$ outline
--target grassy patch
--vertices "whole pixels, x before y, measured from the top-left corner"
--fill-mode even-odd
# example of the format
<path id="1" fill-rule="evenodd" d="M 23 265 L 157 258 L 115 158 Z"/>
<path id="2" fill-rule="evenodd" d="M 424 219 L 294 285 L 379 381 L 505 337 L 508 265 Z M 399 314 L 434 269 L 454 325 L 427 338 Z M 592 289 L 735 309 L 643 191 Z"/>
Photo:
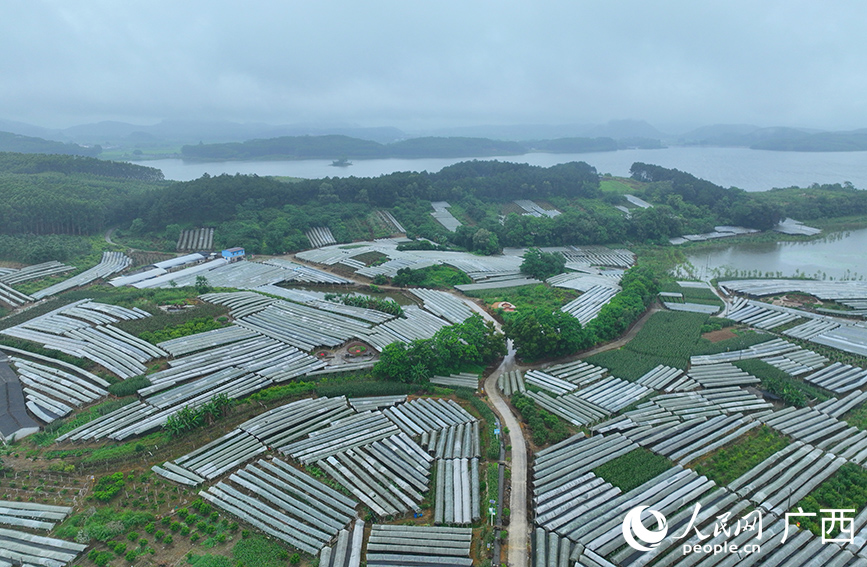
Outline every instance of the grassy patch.
<path id="1" fill-rule="evenodd" d="M 671 468 L 674 464 L 668 459 L 643 448 L 638 448 L 595 468 L 592 472 L 606 481 L 619 488 L 625 493 L 639 486 Z"/>
<path id="2" fill-rule="evenodd" d="M 600 190 L 605 193 L 624 194 L 633 194 L 637 192 L 640 194 L 643 191 L 637 187 L 632 187 L 619 178 L 605 177 L 600 180 Z"/>
<path id="3" fill-rule="evenodd" d="M 817 536 L 821 535 L 822 523 L 822 518 L 829 516 L 820 512 L 821 509 L 855 509 L 856 513 L 846 513 L 844 517 L 853 518 L 867 505 L 867 470 L 853 463 L 846 463 L 830 477 L 800 501 L 794 505 L 790 512 L 796 512 L 798 507 L 802 508 L 804 512 L 811 512 L 817 515 L 813 517 L 804 517 L 793 519 L 800 521 L 801 529 L 808 529 Z M 832 538 L 836 536 L 840 526 L 838 521 L 834 527 L 835 532 L 825 535 Z"/>
<path id="4" fill-rule="evenodd" d="M 429 288 L 449 289 L 457 285 L 473 283 L 471 278 L 463 272 L 449 266 L 443 265 L 436 265 L 416 270 L 411 270 L 407 268 L 403 268 L 391 279 L 394 285 L 403 287 L 408 286 L 413 286 Z"/>
<path id="5" fill-rule="evenodd" d="M 187 563 L 196 567 L 233 567 L 233 563 L 231 559 L 227 557 L 209 554 L 197 555 L 191 553 L 187 555 Z"/>
<path id="6" fill-rule="evenodd" d="M 867 405 L 861 405 L 851 410 L 844 415 L 842 419 L 853 426 L 863 430 L 867 430 Z"/>
<path id="7" fill-rule="evenodd" d="M 291 553 L 282 545 L 273 540 L 269 540 L 262 536 L 255 535 L 242 539 L 236 543 L 232 550 L 232 555 L 236 562 L 247 567 L 285 567 Z"/>
<path id="8" fill-rule="evenodd" d="M 819 401 L 827 400 L 830 396 L 823 390 L 807 383 L 800 379 L 792 377 L 781 370 L 759 359 L 748 359 L 734 362 L 734 365 L 751 374 L 761 379 L 761 387 L 767 391 L 781 398 L 786 403 L 798 407 L 805 407 L 810 400 L 815 399 Z"/>
<path id="9" fill-rule="evenodd" d="M 613 375 L 633 381 L 660 364 L 685 369 L 700 337 L 703 326 L 708 319 L 708 315 L 682 312 L 660 311 L 653 314 L 632 341 L 620 349 L 605 352 L 586 358 L 588 362 L 609 368 Z"/>
<path id="10" fill-rule="evenodd" d="M 788 438 L 767 425 L 763 425 L 748 432 L 737 439 L 704 457 L 697 462 L 694 469 L 698 474 L 706 476 L 720 485 L 725 485 L 744 474 L 773 454 L 786 447 L 790 442 Z"/>
<path id="11" fill-rule="evenodd" d="M 468 296 L 480 298 L 488 304 L 506 301 L 514 304 L 519 311 L 539 308 L 554 311 L 578 297 L 578 293 L 572 290 L 553 287 L 546 284 L 537 284 L 510 288 L 472 291 L 467 293 Z"/>

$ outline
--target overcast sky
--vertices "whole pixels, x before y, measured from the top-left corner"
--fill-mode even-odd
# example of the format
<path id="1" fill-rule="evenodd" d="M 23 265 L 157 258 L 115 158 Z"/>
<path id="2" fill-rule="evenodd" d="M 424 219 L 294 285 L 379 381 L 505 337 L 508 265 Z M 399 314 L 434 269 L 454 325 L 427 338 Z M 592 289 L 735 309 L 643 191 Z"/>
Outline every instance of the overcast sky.
<path id="1" fill-rule="evenodd" d="M 103 119 L 149 124 L 165 119 L 188 118 L 274 123 L 325 122 L 408 128 L 490 124 L 603 123 L 613 119 L 643 119 L 659 127 L 727 123 L 843 129 L 867 128 L 867 33 L 867 4 L 860 0 L 824 2 L 751 0 L 694 1 L 600 0 L 521 1 L 306 0 L 236 1 L 208 0 L 2 0 L 0 8 L 0 118 L 59 128 Z"/>

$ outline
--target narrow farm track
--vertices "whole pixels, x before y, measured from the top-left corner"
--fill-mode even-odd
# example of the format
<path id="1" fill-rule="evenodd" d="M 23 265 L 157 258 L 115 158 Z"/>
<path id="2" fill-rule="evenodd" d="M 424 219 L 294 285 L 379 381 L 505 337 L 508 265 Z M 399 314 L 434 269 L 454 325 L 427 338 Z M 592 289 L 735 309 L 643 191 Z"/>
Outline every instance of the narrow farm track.
<path id="1" fill-rule="evenodd" d="M 497 386 L 497 380 L 500 375 L 516 368 L 514 348 L 509 340 L 509 352 L 495 372 L 485 380 L 485 390 L 495 412 L 500 416 L 501 426 L 508 428 L 511 447 L 511 468 L 510 523 L 508 533 L 508 555 L 507 564 L 511 567 L 527 567 L 529 559 L 528 551 L 530 528 L 528 520 L 527 499 L 528 461 L 527 447 L 520 424 L 499 392 Z"/>

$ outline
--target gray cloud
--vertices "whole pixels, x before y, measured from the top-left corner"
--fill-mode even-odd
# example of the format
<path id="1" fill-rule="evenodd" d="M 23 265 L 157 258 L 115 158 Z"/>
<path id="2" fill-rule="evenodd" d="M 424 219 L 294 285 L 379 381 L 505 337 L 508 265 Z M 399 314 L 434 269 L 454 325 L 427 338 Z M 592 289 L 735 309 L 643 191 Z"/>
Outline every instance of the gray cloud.
<path id="1" fill-rule="evenodd" d="M 90 120 L 117 119 L 150 124 L 165 118 L 194 118 L 283 123 L 306 121 L 348 121 L 366 125 L 428 126 L 491 123 L 595 123 L 621 118 L 639 118 L 655 123 L 750 122 L 761 126 L 784 125 L 839 129 L 867 127 L 867 76 L 860 71 L 867 51 L 867 37 L 859 30 L 867 11 L 861 2 L 752 2 L 736 0 L 708 2 L 627 0 L 616 2 L 556 0 L 535 3 L 481 0 L 471 3 L 448 0 L 426 3 L 392 0 L 300 2 L 56 0 L 11 1 L 0 4 L 0 9 L 0 100 L 0 116 L 50 126 L 65 126 Z"/>

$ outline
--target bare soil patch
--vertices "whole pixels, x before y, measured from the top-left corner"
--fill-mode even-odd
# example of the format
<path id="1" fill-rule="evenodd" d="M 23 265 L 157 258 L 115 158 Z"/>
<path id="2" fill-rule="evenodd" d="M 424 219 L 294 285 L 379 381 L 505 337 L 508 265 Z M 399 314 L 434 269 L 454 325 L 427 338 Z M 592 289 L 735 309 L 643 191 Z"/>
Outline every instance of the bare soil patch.
<path id="1" fill-rule="evenodd" d="M 726 328 L 702 334 L 702 338 L 706 339 L 713 343 L 719 342 L 725 340 L 738 336 L 733 332 L 731 328 Z"/>

